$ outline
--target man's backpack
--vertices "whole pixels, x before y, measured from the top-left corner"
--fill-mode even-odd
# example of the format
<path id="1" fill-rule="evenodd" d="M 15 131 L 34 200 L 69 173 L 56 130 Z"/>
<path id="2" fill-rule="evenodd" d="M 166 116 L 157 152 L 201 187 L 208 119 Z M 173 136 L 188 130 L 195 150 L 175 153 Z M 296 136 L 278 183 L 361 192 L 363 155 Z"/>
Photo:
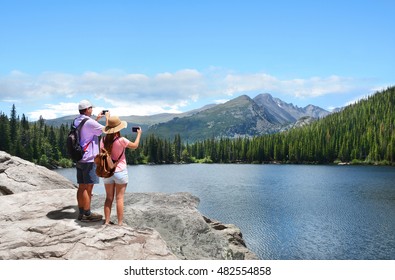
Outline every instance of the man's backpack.
<path id="1" fill-rule="evenodd" d="M 116 167 L 118 163 L 124 152 L 124 149 L 123 151 L 117 160 L 114 162 L 110 154 L 105 148 L 100 148 L 100 153 L 96 155 L 94 161 L 96 165 L 96 172 L 97 176 L 104 178 L 108 178 L 114 175 Z M 118 139 L 117 137 L 114 141 Z"/>
<path id="2" fill-rule="evenodd" d="M 81 122 L 76 128 L 74 124 L 75 120 L 73 122 L 72 127 L 68 135 L 67 140 L 67 150 L 68 154 L 73 161 L 77 162 L 82 159 L 83 156 L 85 152 L 85 150 L 80 144 L 80 135 L 82 127 L 89 118 L 84 118 Z"/>

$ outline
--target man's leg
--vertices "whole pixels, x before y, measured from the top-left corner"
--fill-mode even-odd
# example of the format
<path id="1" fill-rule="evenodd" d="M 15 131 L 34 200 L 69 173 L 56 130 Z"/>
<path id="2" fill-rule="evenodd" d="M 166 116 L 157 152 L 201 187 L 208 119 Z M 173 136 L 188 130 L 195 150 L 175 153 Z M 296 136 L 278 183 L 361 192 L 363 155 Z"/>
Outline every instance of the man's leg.
<path id="1" fill-rule="evenodd" d="M 92 192 L 94 184 L 79 184 L 79 187 L 77 193 L 78 208 L 82 208 L 85 210 L 90 210 L 91 200 Z"/>
<path id="2" fill-rule="evenodd" d="M 97 214 L 95 213 L 91 213 L 91 200 L 94 183 L 98 183 L 98 178 L 95 173 L 95 171 L 92 167 L 94 163 L 86 163 L 77 165 L 77 178 L 79 186 L 77 193 L 77 198 L 79 210 L 79 214 L 78 219 L 84 222 L 98 221 L 102 219 L 102 215 Z"/>
<path id="3" fill-rule="evenodd" d="M 79 186 L 77 192 L 77 200 L 78 204 L 79 212 L 78 220 L 81 220 L 83 215 L 90 210 L 91 198 L 92 188 L 93 190 L 93 184 L 79 184 Z"/>
<path id="4" fill-rule="evenodd" d="M 80 184 L 79 188 L 77 192 L 77 198 L 79 201 L 79 208 L 83 210 L 83 214 L 81 218 L 82 223 L 83 222 L 92 222 L 99 221 L 102 219 L 102 215 L 91 212 L 91 200 L 92 192 L 94 184 Z"/>

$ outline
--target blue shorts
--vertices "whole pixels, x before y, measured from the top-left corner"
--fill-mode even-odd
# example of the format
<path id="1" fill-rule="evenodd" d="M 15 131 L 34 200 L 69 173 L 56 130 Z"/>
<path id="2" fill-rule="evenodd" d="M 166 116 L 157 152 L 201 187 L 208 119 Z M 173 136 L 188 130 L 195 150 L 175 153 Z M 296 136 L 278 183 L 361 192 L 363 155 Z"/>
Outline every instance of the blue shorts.
<path id="1" fill-rule="evenodd" d="M 104 178 L 104 184 L 127 184 L 128 182 L 128 173 L 127 169 L 124 169 L 124 170 L 117 172 L 115 172 L 113 176 L 108 178 Z"/>
<path id="2" fill-rule="evenodd" d="M 98 184 L 99 182 L 99 178 L 96 174 L 96 164 L 93 162 L 83 163 L 77 162 L 76 166 L 77 170 L 77 183 L 80 184 Z"/>

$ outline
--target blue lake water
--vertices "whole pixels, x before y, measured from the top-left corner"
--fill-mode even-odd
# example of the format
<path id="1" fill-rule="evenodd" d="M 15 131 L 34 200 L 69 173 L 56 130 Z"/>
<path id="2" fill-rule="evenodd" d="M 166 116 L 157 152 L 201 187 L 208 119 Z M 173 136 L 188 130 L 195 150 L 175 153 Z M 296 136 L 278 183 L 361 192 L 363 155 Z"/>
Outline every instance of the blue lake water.
<path id="1" fill-rule="evenodd" d="M 204 164 L 191 164 L 189 165 L 147 165 L 129 166 L 129 177 L 128 192 L 190 192 L 200 198 L 199 210 L 202 214 L 225 223 L 235 223 L 241 230 L 248 247 L 262 259 L 282 260 L 345 259 L 395 259 L 395 167 L 359 166 L 277 165 Z M 56 171 L 75 182 L 75 169 L 60 169 Z M 104 193 L 103 182 L 95 186 L 94 193 Z"/>

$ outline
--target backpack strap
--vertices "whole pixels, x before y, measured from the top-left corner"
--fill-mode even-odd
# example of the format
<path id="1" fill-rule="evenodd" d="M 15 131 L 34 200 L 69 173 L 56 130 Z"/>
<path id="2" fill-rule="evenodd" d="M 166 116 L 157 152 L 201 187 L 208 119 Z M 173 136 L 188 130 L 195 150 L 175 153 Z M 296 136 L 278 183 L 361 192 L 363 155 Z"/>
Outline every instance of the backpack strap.
<path id="1" fill-rule="evenodd" d="M 123 149 L 123 150 L 119 157 L 118 158 L 115 163 L 117 163 L 121 158 L 125 151 L 125 149 Z M 120 138 L 121 137 L 115 137 L 117 138 L 113 139 L 113 143 Z M 104 147 L 104 143 L 105 135 L 104 138 L 101 139 L 102 142 L 103 140 L 103 145 Z M 112 157 L 111 158 L 112 160 Z"/>
<path id="2" fill-rule="evenodd" d="M 76 131 L 77 129 L 80 136 L 81 130 L 83 126 L 89 119 L 89 116 L 88 118 L 84 118 L 76 128 L 75 123 L 75 121 L 77 118 L 73 120 L 73 125 L 76 129 Z M 91 141 L 87 143 L 85 147 L 83 147 L 83 150 L 86 151 L 88 147 L 92 142 L 94 140 L 91 140 Z"/>
<path id="3" fill-rule="evenodd" d="M 116 161 L 115 163 L 119 163 L 118 162 L 121 158 L 125 151 L 125 149 L 123 149 L 123 151 Z"/>
<path id="4" fill-rule="evenodd" d="M 73 124 L 74 127 L 80 132 L 82 128 L 82 127 L 85 123 L 85 122 L 89 120 L 89 116 L 88 118 L 84 118 L 77 127 L 76 125 L 75 127 L 75 120 L 78 118 L 74 119 Z"/>

